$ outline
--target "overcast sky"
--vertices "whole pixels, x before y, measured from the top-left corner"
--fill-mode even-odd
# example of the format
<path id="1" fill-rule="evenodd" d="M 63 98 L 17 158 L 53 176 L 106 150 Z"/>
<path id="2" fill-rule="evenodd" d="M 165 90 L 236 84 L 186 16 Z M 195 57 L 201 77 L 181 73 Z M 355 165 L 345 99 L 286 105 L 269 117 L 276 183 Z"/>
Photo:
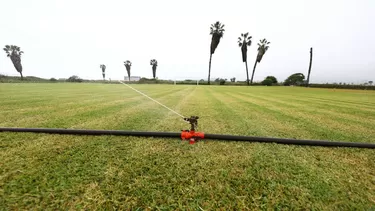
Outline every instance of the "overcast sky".
<path id="1" fill-rule="evenodd" d="M 261 39 L 265 38 L 271 42 L 270 47 L 257 67 L 254 80 L 259 81 L 268 75 L 275 75 L 281 82 L 291 74 L 301 72 L 307 75 L 310 47 L 314 48 L 311 82 L 319 83 L 330 82 L 362 82 L 375 79 L 375 0 L 279 0 L 245 1 L 193 0 L 186 1 L 170 0 L 138 0 L 134 1 L 110 0 L 0 0 L 0 45 L 18 45 L 25 52 L 22 58 L 24 75 L 48 78 L 66 78 L 74 74 L 87 79 L 102 79 L 100 64 L 107 65 L 107 78 L 120 79 L 127 73 L 122 61 L 131 60 L 133 64 L 131 71 L 132 76 L 152 77 L 152 70 L 149 63 L 150 59 L 157 59 L 159 64 L 157 71 L 157 77 L 167 79 L 180 78 L 207 79 L 211 37 L 209 33 L 211 24 L 218 20 L 225 24 L 225 33 L 213 57 L 211 75 L 213 79 L 218 77 L 227 78 L 235 77 L 239 80 L 246 80 L 245 64 L 242 62 L 240 49 L 237 44 L 237 40 L 241 33 L 249 32 L 254 43 L 248 48 L 248 62 L 250 78 L 257 52 L 256 43 Z M 18 75 L 11 62 L 3 50 L 0 56 L 0 73 L 10 75 Z"/>

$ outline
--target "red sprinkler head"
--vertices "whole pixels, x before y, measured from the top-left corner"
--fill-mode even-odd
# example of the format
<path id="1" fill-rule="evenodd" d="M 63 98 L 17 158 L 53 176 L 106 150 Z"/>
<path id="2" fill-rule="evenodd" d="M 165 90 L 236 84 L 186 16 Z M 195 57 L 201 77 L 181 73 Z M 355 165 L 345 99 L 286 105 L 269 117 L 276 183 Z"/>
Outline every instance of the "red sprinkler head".
<path id="1" fill-rule="evenodd" d="M 189 140 L 189 144 L 193 144 L 197 141 L 201 139 L 204 139 L 204 133 L 200 132 L 195 132 L 195 128 L 196 129 L 198 125 L 198 121 L 199 117 L 197 116 L 192 116 L 189 118 L 184 118 L 184 120 L 189 122 L 191 125 L 191 130 L 182 130 L 181 137 L 182 140 Z"/>

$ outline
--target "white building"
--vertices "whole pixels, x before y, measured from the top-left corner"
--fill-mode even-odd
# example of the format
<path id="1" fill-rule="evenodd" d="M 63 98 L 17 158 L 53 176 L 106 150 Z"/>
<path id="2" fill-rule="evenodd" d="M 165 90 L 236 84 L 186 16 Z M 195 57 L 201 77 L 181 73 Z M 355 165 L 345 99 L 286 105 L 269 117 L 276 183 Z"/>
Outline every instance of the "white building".
<path id="1" fill-rule="evenodd" d="M 142 78 L 140 76 L 130 76 L 130 81 L 138 81 Z M 124 76 L 124 80 L 127 81 L 129 81 L 129 77 L 128 76 Z"/>

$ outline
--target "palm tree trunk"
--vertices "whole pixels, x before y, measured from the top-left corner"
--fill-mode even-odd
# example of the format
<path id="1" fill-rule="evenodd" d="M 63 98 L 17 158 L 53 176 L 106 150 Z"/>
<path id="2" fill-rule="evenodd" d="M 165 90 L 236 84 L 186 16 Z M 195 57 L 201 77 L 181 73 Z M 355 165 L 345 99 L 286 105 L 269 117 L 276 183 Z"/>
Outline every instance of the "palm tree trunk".
<path id="1" fill-rule="evenodd" d="M 156 76 L 156 66 L 154 65 L 152 67 L 153 73 L 153 77 L 155 80 Z"/>
<path id="2" fill-rule="evenodd" d="M 257 61 L 256 59 L 254 66 L 251 79 L 251 85 L 253 82 L 253 78 L 256 67 L 257 63 Z"/>
<path id="3" fill-rule="evenodd" d="M 247 80 L 247 84 L 249 87 L 249 78 L 248 69 L 247 60 L 245 61 L 246 67 Z"/>
<path id="4" fill-rule="evenodd" d="M 210 85 L 210 76 L 211 66 L 212 54 L 210 54 L 209 67 L 208 81 L 208 85 Z"/>
<path id="5" fill-rule="evenodd" d="M 310 48 L 310 62 L 309 66 L 308 75 L 306 87 L 310 86 L 309 85 L 310 75 L 311 71 L 312 59 L 313 50 L 314 49 Z"/>
<path id="6" fill-rule="evenodd" d="M 130 81 L 130 67 L 126 67 L 128 76 L 129 83 Z"/>

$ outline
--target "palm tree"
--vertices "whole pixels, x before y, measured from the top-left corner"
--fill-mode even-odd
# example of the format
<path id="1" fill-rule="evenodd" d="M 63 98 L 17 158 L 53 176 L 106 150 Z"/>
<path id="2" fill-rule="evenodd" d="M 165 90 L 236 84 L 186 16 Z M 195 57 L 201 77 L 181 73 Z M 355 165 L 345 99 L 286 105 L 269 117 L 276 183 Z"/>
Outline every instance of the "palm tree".
<path id="1" fill-rule="evenodd" d="M 132 65 L 131 61 L 127 60 L 124 62 L 124 66 L 125 65 L 128 75 L 129 80 L 130 82 L 130 75 L 131 65 Z"/>
<path id="2" fill-rule="evenodd" d="M 103 80 L 105 80 L 105 72 L 106 66 L 103 64 L 101 64 L 100 67 L 102 70 Z"/>
<path id="3" fill-rule="evenodd" d="M 248 38 L 248 32 L 244 34 L 241 34 L 241 37 L 238 38 L 238 43 L 240 48 L 241 46 L 242 58 L 243 62 L 245 62 L 246 66 L 247 81 L 247 85 L 249 85 L 248 65 L 247 64 L 247 46 L 250 46 L 251 44 L 251 40 L 252 36 L 249 36 Z"/>
<path id="4" fill-rule="evenodd" d="M 269 48 L 269 46 L 267 46 L 271 43 L 269 42 L 266 39 L 260 40 L 260 43 L 258 43 L 258 52 L 256 60 L 254 66 L 252 74 L 251 83 L 253 82 L 253 78 L 257 63 L 260 63 L 262 59 L 263 56 Z"/>
<path id="5" fill-rule="evenodd" d="M 223 24 L 218 21 L 216 23 L 212 24 L 211 23 L 210 31 L 210 35 L 212 35 L 212 37 L 210 49 L 210 55 L 209 66 L 208 83 L 210 86 L 210 77 L 211 67 L 212 53 L 213 55 L 215 51 L 220 41 L 220 40 L 223 36 L 225 30 L 224 29 L 224 24 Z"/>
<path id="6" fill-rule="evenodd" d="M 158 64 L 157 60 L 153 59 L 151 60 L 150 61 L 150 65 L 152 65 L 153 76 L 154 80 L 156 76 L 156 69 Z"/>
<path id="7" fill-rule="evenodd" d="M 21 61 L 21 56 L 24 52 L 19 49 L 21 48 L 15 45 L 5 45 L 5 48 L 3 48 L 7 55 L 8 58 L 9 56 L 17 72 L 19 72 L 21 76 L 21 80 L 23 80 L 22 68 Z"/>

